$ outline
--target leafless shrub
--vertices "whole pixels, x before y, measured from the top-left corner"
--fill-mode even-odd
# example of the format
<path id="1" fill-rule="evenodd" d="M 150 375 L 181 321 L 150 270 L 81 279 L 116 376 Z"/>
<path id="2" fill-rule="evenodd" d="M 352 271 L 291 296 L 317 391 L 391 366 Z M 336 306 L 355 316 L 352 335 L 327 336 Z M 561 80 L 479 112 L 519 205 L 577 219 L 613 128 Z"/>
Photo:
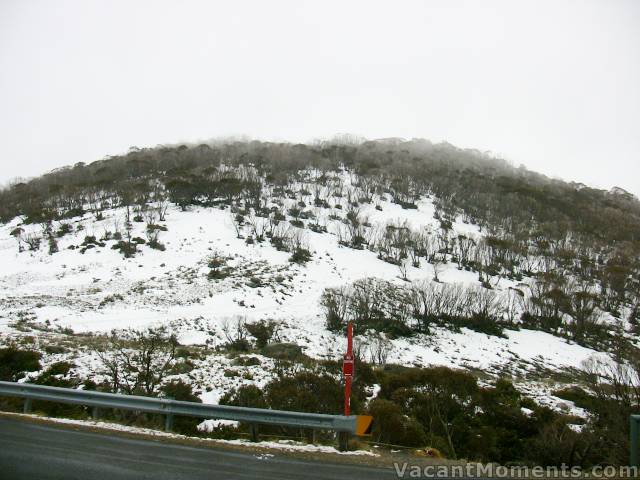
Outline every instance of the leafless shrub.
<path id="1" fill-rule="evenodd" d="M 30 251 L 35 251 L 39 249 L 42 239 L 43 238 L 34 233 L 28 233 L 21 236 L 22 241 L 27 244 Z"/>
<path id="2" fill-rule="evenodd" d="M 246 317 L 237 316 L 232 319 L 228 319 L 223 320 L 221 327 L 223 333 L 227 341 L 227 347 L 233 350 L 242 351 L 247 351 L 250 345 L 248 339 L 247 340 L 248 332 L 246 326 Z"/>
<path id="3" fill-rule="evenodd" d="M 169 373 L 174 363 L 176 350 L 178 343 L 175 335 L 169 334 L 165 326 L 146 330 L 136 330 L 130 329 L 122 332 L 114 331 L 108 336 L 99 340 L 95 345 L 94 349 L 103 366 L 105 374 L 110 384 L 110 389 L 114 392 L 120 392 L 132 395 L 137 394 L 152 396 L 157 394 L 161 385 Z"/>
<path id="4" fill-rule="evenodd" d="M 389 355 L 394 347 L 385 334 L 381 333 L 378 333 L 371 337 L 368 344 L 369 356 L 370 362 L 379 365 L 386 365 Z"/>

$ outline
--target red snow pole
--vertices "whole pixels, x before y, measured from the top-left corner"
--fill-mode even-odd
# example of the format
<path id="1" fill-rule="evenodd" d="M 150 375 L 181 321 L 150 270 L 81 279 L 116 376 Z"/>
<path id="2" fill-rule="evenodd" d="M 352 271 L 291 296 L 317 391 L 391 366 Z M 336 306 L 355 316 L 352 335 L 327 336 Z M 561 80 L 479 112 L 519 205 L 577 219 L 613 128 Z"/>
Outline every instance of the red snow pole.
<path id="1" fill-rule="evenodd" d="M 354 371 L 353 341 L 353 330 L 352 323 L 349 321 L 347 329 L 347 335 L 348 343 L 347 352 L 344 356 L 343 361 L 343 374 L 345 378 L 345 388 L 344 411 L 345 416 L 350 416 L 350 402 L 352 379 Z"/>

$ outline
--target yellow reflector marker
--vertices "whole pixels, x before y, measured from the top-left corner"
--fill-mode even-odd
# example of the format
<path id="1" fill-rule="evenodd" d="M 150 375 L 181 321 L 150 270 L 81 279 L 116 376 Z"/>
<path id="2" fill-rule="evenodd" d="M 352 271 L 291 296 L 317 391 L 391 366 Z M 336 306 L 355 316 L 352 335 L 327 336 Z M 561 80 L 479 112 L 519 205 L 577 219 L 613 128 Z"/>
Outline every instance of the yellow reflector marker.
<path id="1" fill-rule="evenodd" d="M 371 429 L 373 417 L 368 415 L 358 415 L 356 419 L 356 436 L 367 436 L 371 435 Z"/>

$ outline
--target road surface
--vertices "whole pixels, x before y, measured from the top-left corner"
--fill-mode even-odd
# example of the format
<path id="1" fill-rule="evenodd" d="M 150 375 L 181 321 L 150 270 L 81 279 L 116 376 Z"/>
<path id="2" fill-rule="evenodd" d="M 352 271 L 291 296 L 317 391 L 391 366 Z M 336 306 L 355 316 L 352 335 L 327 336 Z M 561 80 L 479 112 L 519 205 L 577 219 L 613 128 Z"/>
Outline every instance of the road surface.
<path id="1" fill-rule="evenodd" d="M 192 447 L 156 441 L 126 438 L 122 436 L 75 430 L 5 418 L 0 418 L 0 479 L 5 480 L 104 480 L 139 479 L 167 480 L 200 479 L 212 480 L 219 479 L 276 479 L 280 480 L 309 478 L 333 480 L 342 479 L 386 479 L 397 478 L 393 469 L 388 470 L 352 465 L 328 463 L 294 458 L 277 454 L 268 457 L 263 453 L 234 451 L 222 449 Z"/>

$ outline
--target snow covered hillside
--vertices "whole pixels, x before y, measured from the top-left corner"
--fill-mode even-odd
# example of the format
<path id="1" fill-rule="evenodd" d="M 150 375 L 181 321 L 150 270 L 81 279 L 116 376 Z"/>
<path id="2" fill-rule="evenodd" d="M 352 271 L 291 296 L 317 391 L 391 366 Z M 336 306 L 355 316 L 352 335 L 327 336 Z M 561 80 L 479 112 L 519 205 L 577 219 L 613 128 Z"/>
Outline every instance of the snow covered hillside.
<path id="1" fill-rule="evenodd" d="M 198 361 L 195 369 L 186 375 L 202 394 L 204 401 L 215 402 L 230 387 L 250 383 L 262 385 L 270 378 L 274 360 L 257 354 L 259 365 L 237 367 L 239 376 L 224 376 L 233 363 L 223 354 L 212 350 L 228 341 L 227 335 L 240 318 L 250 324 L 267 318 L 279 322 L 277 340 L 300 345 L 307 357 L 338 360 L 346 347 L 344 335 L 326 329 L 326 313 L 320 301 L 324 289 L 344 286 L 371 276 L 404 286 L 422 282 L 481 287 L 477 274 L 451 261 L 431 263 L 425 261 L 390 263 L 369 248 L 351 248 L 345 238 L 350 204 L 335 197 L 333 208 L 312 207 L 315 229 L 287 227 L 312 256 L 307 263 L 290 262 L 291 253 L 277 249 L 271 242 L 260 239 L 269 219 L 251 214 L 240 223 L 225 205 L 210 207 L 196 206 L 183 209 L 175 205 L 167 206 L 165 220 L 151 222 L 162 226 L 157 239 L 166 249 L 155 249 L 141 243 L 136 254 L 128 259 L 112 247 L 117 243 L 113 233 L 124 231 L 127 213 L 125 206 L 103 209 L 98 217 L 86 214 L 65 220 L 70 232 L 59 237 L 56 252 L 50 255 L 45 245 L 19 252 L 19 244 L 40 233 L 41 225 L 23 225 L 21 216 L 0 227 L 0 325 L 4 343 L 27 336 L 44 345 L 53 337 L 75 334 L 106 333 L 113 329 L 142 328 L 166 324 L 183 345 L 205 345 L 213 353 Z M 405 337 L 385 336 L 384 362 L 415 366 L 441 365 L 480 372 L 486 379 L 500 375 L 513 376 L 521 387 L 548 404 L 558 400 L 548 395 L 554 386 L 538 378 L 548 370 L 560 372 L 579 367 L 589 356 L 607 356 L 551 333 L 523 328 L 506 329 L 501 337 L 463 328 L 456 332 L 438 325 L 427 332 Z M 434 196 L 422 196 L 412 208 L 404 208 L 384 195 L 375 194 L 370 202 L 359 205 L 356 214 L 371 238 L 393 225 L 414 231 L 437 232 L 441 227 Z M 296 205 L 314 205 L 313 184 L 298 184 L 295 198 L 279 197 L 273 193 L 266 196 L 266 207 L 283 215 L 282 223 L 300 225 L 295 211 Z M 69 353 L 45 355 L 49 362 L 71 357 L 82 374 L 96 373 L 97 358 L 90 350 L 80 348 Z M 486 233 L 458 214 L 446 234 L 451 238 L 479 239 Z M 488 280 L 493 291 L 506 298 L 514 291 L 526 291 L 528 278 L 518 281 L 496 275 Z M 362 357 L 373 362 L 380 335 L 372 331 L 358 335 L 357 340 Z M 150 219 L 130 222 L 129 238 L 145 238 Z M 212 256 L 221 260 L 228 273 L 220 278 L 210 278 Z M 347 194 L 356 188 L 357 178 L 344 173 L 338 176 Z"/>

